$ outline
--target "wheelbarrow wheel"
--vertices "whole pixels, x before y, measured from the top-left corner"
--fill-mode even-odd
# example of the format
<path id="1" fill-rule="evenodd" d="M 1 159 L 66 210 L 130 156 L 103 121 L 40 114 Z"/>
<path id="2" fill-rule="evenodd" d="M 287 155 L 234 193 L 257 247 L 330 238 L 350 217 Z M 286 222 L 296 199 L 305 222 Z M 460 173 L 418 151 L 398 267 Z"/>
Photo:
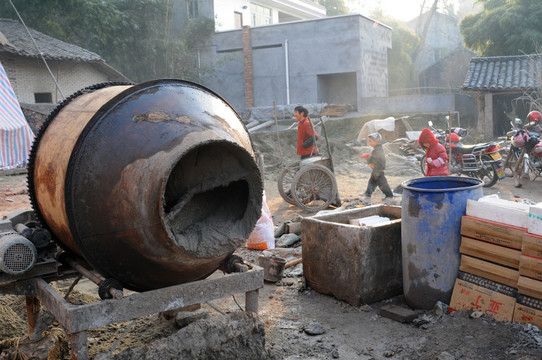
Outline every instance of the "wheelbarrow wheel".
<path id="1" fill-rule="evenodd" d="M 294 177 L 292 181 L 291 193 L 296 206 L 307 212 L 316 212 L 327 208 L 337 196 L 337 185 L 334 174 L 325 166 L 317 164 L 313 164 L 301 167 Z"/>
<path id="2" fill-rule="evenodd" d="M 292 205 L 296 205 L 295 201 L 294 201 L 290 191 L 293 179 L 300 167 L 300 163 L 297 161 L 288 164 L 283 168 L 279 174 L 278 179 L 278 189 L 279 193 L 284 200 L 288 203 Z"/>

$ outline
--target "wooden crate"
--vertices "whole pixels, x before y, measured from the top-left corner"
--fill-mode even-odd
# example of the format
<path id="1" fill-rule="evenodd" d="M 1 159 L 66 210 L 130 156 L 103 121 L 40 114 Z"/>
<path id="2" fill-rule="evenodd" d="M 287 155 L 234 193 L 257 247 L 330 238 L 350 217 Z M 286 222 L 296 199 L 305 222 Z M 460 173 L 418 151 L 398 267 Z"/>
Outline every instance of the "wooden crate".
<path id="1" fill-rule="evenodd" d="M 516 288 L 519 276 L 519 270 L 513 269 L 482 260 L 465 255 L 461 255 L 461 262 L 459 270 L 465 272 L 483 277 L 505 285 Z"/>
<path id="2" fill-rule="evenodd" d="M 521 251 L 503 246 L 495 245 L 495 244 L 463 236 L 461 240 L 460 253 L 509 267 L 518 269 L 520 260 Z"/>
<path id="3" fill-rule="evenodd" d="M 542 236 L 534 234 L 529 233 L 525 233 L 523 237 L 522 245 L 522 249 L 521 253 L 524 255 L 531 256 L 539 258 L 542 258 Z"/>
<path id="4" fill-rule="evenodd" d="M 542 258 L 539 258 L 525 255 L 521 254 L 520 259 L 519 274 L 530 278 L 538 280 L 542 280 Z"/>
<path id="5" fill-rule="evenodd" d="M 492 243 L 501 246 L 505 246 L 514 249 L 521 250 L 522 240 L 527 229 L 482 219 L 466 216 L 462 216 L 461 235 Z"/>
<path id="6" fill-rule="evenodd" d="M 537 280 L 520 275 L 518 279 L 518 283 L 517 287 L 518 289 L 518 293 L 532 297 L 542 299 L 542 281 Z"/>

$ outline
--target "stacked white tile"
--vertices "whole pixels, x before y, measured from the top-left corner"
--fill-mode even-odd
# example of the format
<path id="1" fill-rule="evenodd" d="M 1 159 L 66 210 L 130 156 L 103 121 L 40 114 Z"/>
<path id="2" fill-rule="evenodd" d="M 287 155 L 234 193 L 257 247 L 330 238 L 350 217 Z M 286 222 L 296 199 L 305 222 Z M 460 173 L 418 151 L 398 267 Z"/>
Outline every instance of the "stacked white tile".
<path id="1" fill-rule="evenodd" d="M 542 235 L 542 203 L 535 204 L 537 205 L 530 206 L 529 210 L 528 219 L 528 224 L 527 228 L 529 233 L 538 235 Z"/>
<path id="2" fill-rule="evenodd" d="M 532 205 L 501 199 L 492 195 L 483 197 L 477 201 L 468 199 L 465 215 L 518 227 L 527 228 L 529 220 L 529 210 Z"/>

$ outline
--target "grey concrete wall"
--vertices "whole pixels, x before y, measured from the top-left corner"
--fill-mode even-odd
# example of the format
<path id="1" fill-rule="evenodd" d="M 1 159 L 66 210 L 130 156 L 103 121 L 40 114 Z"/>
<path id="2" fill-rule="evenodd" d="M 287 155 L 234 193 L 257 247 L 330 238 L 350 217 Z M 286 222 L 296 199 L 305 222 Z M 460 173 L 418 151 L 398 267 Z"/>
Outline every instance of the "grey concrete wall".
<path id="1" fill-rule="evenodd" d="M 278 105 L 288 104 L 288 86 L 291 104 L 307 104 L 320 102 L 349 103 L 358 107 L 361 103 L 361 98 L 387 95 L 387 51 L 391 44 L 391 29 L 372 20 L 356 14 L 272 25 L 252 28 L 251 33 L 253 53 L 253 77 L 255 106 L 271 106 L 275 100 Z M 203 82 L 231 103 L 237 111 L 245 111 L 243 60 L 241 30 L 233 30 L 214 34 L 211 40 L 200 48 L 200 58 L 203 66 L 212 66 L 215 70 L 214 75 L 205 77 Z"/>
<path id="2" fill-rule="evenodd" d="M 384 97 L 365 99 L 364 100 L 362 105 L 358 111 L 364 113 L 378 114 L 401 113 L 423 113 L 456 111 L 455 100 L 455 95 L 451 94 L 447 95 L 416 95 L 406 96 Z"/>

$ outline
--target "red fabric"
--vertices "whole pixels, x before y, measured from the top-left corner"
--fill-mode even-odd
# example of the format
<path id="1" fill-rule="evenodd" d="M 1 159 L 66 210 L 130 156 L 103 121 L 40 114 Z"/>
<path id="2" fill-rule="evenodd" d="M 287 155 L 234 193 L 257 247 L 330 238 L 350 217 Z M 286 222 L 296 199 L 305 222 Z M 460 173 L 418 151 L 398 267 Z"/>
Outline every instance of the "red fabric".
<path id="1" fill-rule="evenodd" d="M 452 133 L 446 137 L 446 140 L 450 140 L 451 138 L 451 142 L 455 142 L 456 143 L 460 141 L 459 137 L 456 133 Z"/>
<path id="2" fill-rule="evenodd" d="M 315 143 L 308 148 L 303 148 L 302 143 L 307 139 L 313 135 L 311 128 L 311 124 L 308 118 L 306 117 L 299 122 L 298 126 L 297 149 L 297 155 L 309 155 L 313 153 L 318 153 L 318 149 L 315 147 Z M 318 136 L 317 132 L 314 129 L 314 136 Z"/>
<path id="3" fill-rule="evenodd" d="M 444 164 L 438 168 L 433 165 L 429 163 L 427 165 L 427 169 L 426 176 L 446 176 L 449 174 L 447 165 L 448 157 L 445 147 L 437 141 L 435 145 L 429 147 L 426 151 L 426 158 L 430 158 L 434 160 L 439 158 L 443 160 Z"/>
<path id="4" fill-rule="evenodd" d="M 423 128 L 418 140 L 418 144 L 423 148 L 422 143 L 428 143 L 432 146 L 438 143 L 438 141 L 430 129 L 426 128 Z"/>

